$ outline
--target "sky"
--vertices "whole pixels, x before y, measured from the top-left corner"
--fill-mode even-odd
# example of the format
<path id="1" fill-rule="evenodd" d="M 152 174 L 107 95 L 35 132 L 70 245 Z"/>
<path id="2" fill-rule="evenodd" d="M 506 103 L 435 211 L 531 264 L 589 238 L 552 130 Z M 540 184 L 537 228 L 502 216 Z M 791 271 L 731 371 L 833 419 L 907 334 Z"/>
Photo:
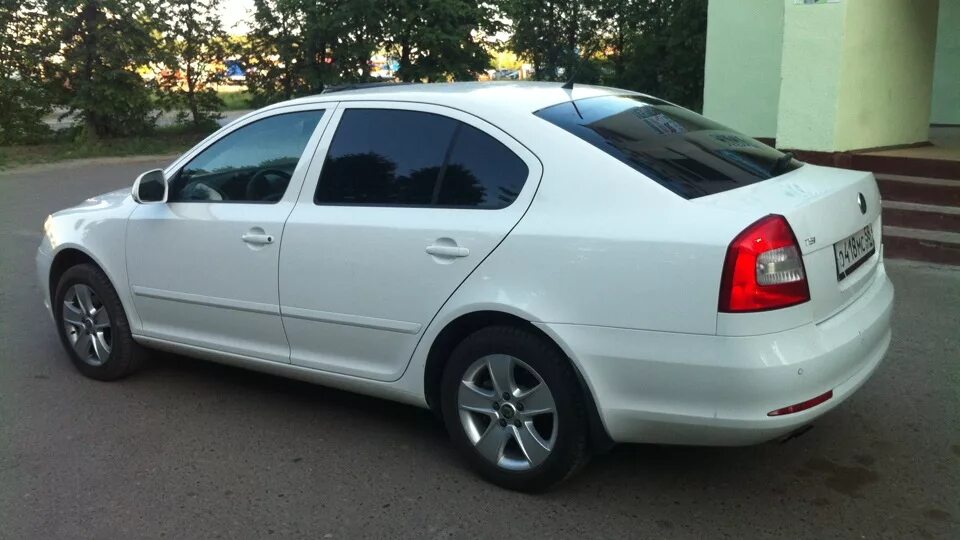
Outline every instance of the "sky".
<path id="1" fill-rule="evenodd" d="M 249 30 L 249 26 L 241 21 L 248 18 L 249 13 L 253 8 L 253 0 L 223 0 L 221 7 L 221 14 L 225 29 L 232 34 L 246 34 Z"/>

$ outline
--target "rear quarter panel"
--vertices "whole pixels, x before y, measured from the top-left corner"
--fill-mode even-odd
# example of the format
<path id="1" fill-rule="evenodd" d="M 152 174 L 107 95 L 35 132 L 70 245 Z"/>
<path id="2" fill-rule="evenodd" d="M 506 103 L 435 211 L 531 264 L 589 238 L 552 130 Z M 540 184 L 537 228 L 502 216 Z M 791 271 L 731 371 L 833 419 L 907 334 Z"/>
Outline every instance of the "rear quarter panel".
<path id="1" fill-rule="evenodd" d="M 749 221 L 751 216 L 740 216 L 723 209 L 703 208 L 677 196 L 627 166 L 560 129 L 531 115 L 531 120 L 505 129 L 530 147 L 544 164 L 543 180 L 529 209 L 514 230 L 453 295 L 441 312 L 460 310 L 461 306 L 499 304 L 529 315 L 538 322 L 596 325 L 672 332 L 710 334 L 716 333 L 717 299 L 721 271 L 728 243 Z"/>

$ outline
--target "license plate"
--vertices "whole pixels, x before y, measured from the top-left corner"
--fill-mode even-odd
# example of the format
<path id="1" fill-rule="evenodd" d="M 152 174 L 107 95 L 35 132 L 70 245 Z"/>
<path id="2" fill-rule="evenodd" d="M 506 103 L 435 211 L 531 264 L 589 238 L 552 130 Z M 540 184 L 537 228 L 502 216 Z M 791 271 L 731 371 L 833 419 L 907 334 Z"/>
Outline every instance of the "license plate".
<path id="1" fill-rule="evenodd" d="M 875 242 L 871 225 L 869 225 L 854 234 L 834 244 L 834 248 L 838 282 L 848 276 L 872 256 L 875 252 Z"/>

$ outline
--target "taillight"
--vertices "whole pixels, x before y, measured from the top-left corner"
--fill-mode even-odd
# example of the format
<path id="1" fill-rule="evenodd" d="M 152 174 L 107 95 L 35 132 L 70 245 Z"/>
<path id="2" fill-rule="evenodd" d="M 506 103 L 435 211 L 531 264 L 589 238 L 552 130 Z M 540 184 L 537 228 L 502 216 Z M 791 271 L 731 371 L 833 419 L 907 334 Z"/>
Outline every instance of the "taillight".
<path id="1" fill-rule="evenodd" d="M 728 248 L 721 280 L 719 303 L 719 312 L 755 312 L 782 308 L 806 302 L 810 299 L 800 247 L 792 230 L 784 217 L 779 215 L 769 215 L 750 225 L 733 240 Z"/>

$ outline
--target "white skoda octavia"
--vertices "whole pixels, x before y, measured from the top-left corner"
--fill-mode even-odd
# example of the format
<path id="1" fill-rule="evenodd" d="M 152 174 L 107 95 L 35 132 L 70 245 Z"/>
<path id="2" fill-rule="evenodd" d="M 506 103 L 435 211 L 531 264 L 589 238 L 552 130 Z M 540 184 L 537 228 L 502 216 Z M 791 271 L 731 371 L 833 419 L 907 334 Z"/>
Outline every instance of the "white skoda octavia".
<path id="1" fill-rule="evenodd" d="M 615 442 L 740 446 L 792 435 L 851 395 L 875 370 L 889 346 L 893 289 L 883 265 L 879 191 L 871 173 L 811 166 L 673 104 L 624 90 L 544 83 L 393 85 L 333 92 L 274 105 L 247 115 L 213 134 L 164 169 L 143 173 L 129 190 L 105 194 L 48 217 L 37 258 L 39 277 L 61 340 L 76 367 L 87 376 L 107 381 L 128 375 L 140 365 L 144 346 L 288 376 L 432 409 L 443 419 L 455 446 L 484 477 L 508 489 L 541 490 L 568 476 L 596 450 Z"/>

